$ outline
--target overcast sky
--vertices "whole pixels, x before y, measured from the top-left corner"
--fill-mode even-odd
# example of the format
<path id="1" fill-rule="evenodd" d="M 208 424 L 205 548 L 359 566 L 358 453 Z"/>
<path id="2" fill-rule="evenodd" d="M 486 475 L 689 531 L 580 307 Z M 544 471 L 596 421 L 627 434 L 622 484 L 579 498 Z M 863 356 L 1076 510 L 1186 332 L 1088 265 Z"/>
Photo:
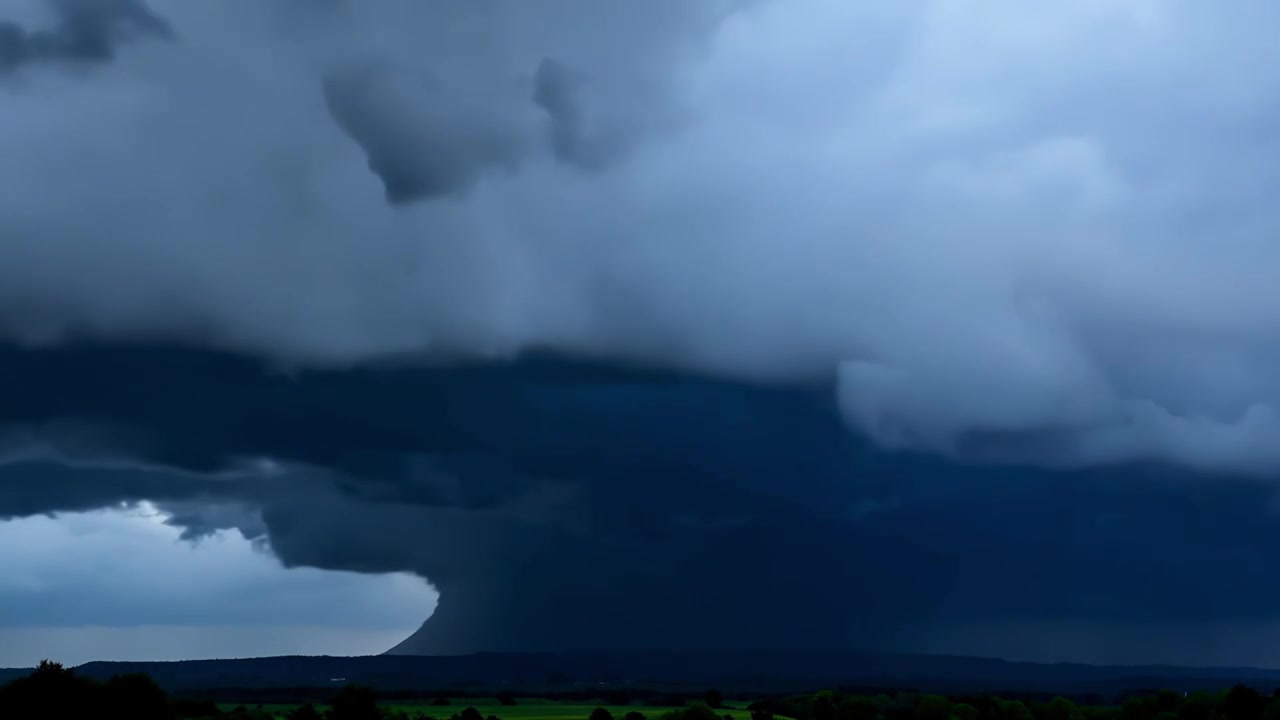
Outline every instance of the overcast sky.
<path id="1" fill-rule="evenodd" d="M 1274 482 L 1280 469 L 1280 299 L 1271 270 L 1280 262 L 1280 135 L 1279 5 L 1158 0 L 855 3 L 844 0 L 552 2 L 10 0 L 0 11 L 0 512 L 15 543 L 51 553 L 36 573 L 101 586 L 64 539 L 81 522 L 124 544 L 92 566 L 110 568 L 148 530 L 159 535 L 135 595 L 49 619 L 6 589 L 15 658 L 66 646 L 39 627 L 155 625 L 273 627 L 235 651 L 226 639 L 182 641 L 188 655 L 270 652 L 301 641 L 276 622 L 297 587 L 315 603 L 330 589 L 369 616 L 298 615 L 332 631 L 342 653 L 404 625 L 403 602 L 431 614 L 429 583 L 441 591 L 440 613 L 403 649 L 447 651 L 730 642 L 751 624 L 782 648 L 814 644 L 819 631 L 861 647 L 917 648 L 922 627 L 936 627 L 950 649 L 1052 658 L 1063 628 L 1094 628 L 1072 659 L 1231 661 L 1205 634 L 1275 627 L 1266 550 L 1278 539 Z M 209 603 L 171 595 L 172 568 L 225 568 L 209 598 L 250 579 L 285 605 Z M 675 612 L 667 599 L 707 570 L 769 579 L 749 600 L 729 592 Z M 839 587 L 881 589 L 851 604 L 794 593 L 817 566 Z M 88 511 L 145 501 L 171 516 L 168 524 Z M 130 642 L 101 629 L 92 652 L 124 656 Z M 1217 595 L 1185 574 L 1189 559 L 1215 580 Z M 564 587 L 591 573 L 597 582 L 563 599 Z M 1244 648 L 1236 660 L 1280 665 Z"/>
<path id="2" fill-rule="evenodd" d="M 368 655 L 382 652 L 414 630 L 434 601 L 434 591 L 421 579 L 409 574 L 367 575 L 303 568 L 285 569 L 266 547 L 256 547 L 238 532 L 221 530 L 191 542 L 180 539 L 181 529 L 165 523 L 166 515 L 147 503 L 138 506 L 17 519 L 0 524 L 0 667 L 25 667 L 51 657 L 70 665 L 100 659 L 186 659 L 195 653 L 224 657 L 294 654 Z"/>

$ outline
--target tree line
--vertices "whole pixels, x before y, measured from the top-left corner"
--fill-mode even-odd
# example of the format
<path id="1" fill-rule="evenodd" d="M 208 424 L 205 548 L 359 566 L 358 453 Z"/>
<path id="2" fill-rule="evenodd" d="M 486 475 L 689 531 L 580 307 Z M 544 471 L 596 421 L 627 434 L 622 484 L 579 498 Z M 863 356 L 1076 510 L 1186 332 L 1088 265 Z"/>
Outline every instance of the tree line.
<path id="1" fill-rule="evenodd" d="M 1163 691 L 1133 695 L 1116 704 L 1079 704 L 1061 696 L 1045 701 L 1027 701 L 990 696 L 948 696 L 899 692 L 864 694 L 827 691 L 760 700 L 747 706 L 752 720 L 1280 720 L 1280 689 L 1266 696 L 1251 687 L 1239 685 L 1221 692 L 1182 693 Z M 169 696 L 148 674 L 125 674 L 101 681 L 77 675 L 73 670 L 46 660 L 30 674 L 0 686 L 0 718 L 15 720 L 126 718 L 133 720 L 180 720 L 204 718 L 223 720 L 273 720 L 278 714 L 260 708 L 238 707 L 226 712 L 213 703 Z M 374 689 L 349 685 L 330 698 L 323 710 L 308 702 L 294 707 L 283 716 L 290 720 L 501 720 L 470 706 L 451 713 L 450 701 L 442 697 L 412 713 L 381 705 Z M 735 720 L 724 713 L 724 695 L 715 689 L 707 691 L 700 701 L 647 717 L 638 707 L 616 716 L 605 706 L 632 706 L 631 697 L 619 689 L 606 693 L 603 705 L 592 709 L 584 720 Z M 496 695 L 501 706 L 518 704 L 511 691 Z"/>
<path id="2" fill-rule="evenodd" d="M 1041 702 L 1028 702 L 991 696 L 955 697 L 910 693 L 868 695 L 827 691 L 759 701 L 751 705 L 753 720 L 771 720 L 774 716 L 803 720 L 1280 720 L 1280 688 L 1265 696 L 1252 687 L 1238 685 L 1226 691 L 1183 693 L 1166 690 L 1134 695 L 1116 704 L 1082 705 L 1063 697 Z"/>

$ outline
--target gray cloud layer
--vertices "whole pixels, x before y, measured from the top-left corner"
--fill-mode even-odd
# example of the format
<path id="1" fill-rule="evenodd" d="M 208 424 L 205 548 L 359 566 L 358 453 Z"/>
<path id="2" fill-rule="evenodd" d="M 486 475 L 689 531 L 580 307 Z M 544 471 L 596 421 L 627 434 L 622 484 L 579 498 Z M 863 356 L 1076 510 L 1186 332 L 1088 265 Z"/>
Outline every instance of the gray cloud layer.
<path id="1" fill-rule="evenodd" d="M 913 2 L 882 9 L 814 0 L 746 5 L 727 15 L 712 4 L 646 3 L 615 12 L 566 2 L 535 10 L 516 4 L 155 5 L 183 41 L 121 54 L 89 76 L 42 76 L 6 86 L 0 243 L 0 332 L 26 344 L 74 338 L 171 338 L 243 349 L 288 361 L 349 362 L 408 352 L 484 358 L 538 346 L 681 366 L 761 380 L 838 379 L 840 401 L 851 424 L 888 445 L 983 457 L 1075 464 L 1153 457 L 1198 467 L 1270 474 L 1279 461 L 1272 329 L 1280 312 L 1268 273 L 1276 215 L 1264 189 L 1273 186 L 1274 52 L 1261 7 L 1086 3 L 1033 14 L 1015 3 L 959 11 L 943 3 Z"/>
<path id="2" fill-rule="evenodd" d="M 40 352 L 0 351 L 0 427 L 12 429 L 0 466 L 0 517 L 82 510 L 149 498 L 192 538 L 231 528 L 266 541 L 287 565 L 373 573 L 409 570 L 433 581 L 443 593 L 438 613 L 400 649 L 420 652 L 626 648 L 882 647 L 919 649 L 927 628 L 953 629 L 993 622 L 1054 623 L 1086 621 L 1105 627 L 1140 621 L 1192 628 L 1203 621 L 1248 624 L 1273 620 L 1278 580 L 1261 548 L 1276 542 L 1274 495 L 1266 486 L 1136 464 L 1071 472 L 949 463 L 932 456 L 882 452 L 846 433 L 824 387 L 779 388 L 552 360 L 470 365 L 277 373 L 245 358 L 160 348 L 82 348 Z M 1148 647 L 1146 658 L 1191 657 L 1205 637 L 1188 631 L 1178 643 Z"/>
<path id="3" fill-rule="evenodd" d="M 994 606 L 990 595 L 958 589 L 939 599 L 892 572 L 897 562 L 931 568 L 932 578 L 995 578 L 983 559 L 1024 541 L 1015 533 L 957 528 L 973 545 L 932 564 L 882 518 L 898 514 L 896 494 L 854 491 L 867 474 L 903 479 L 940 455 L 964 461 L 941 472 L 980 488 L 1024 466 L 1094 467 L 1099 485 L 1144 476 L 1215 482 L 1240 494 L 1209 500 L 1244 545 L 1269 537 L 1260 496 L 1221 477 L 1272 478 L 1280 464 L 1280 387 L 1274 377 L 1280 304 L 1269 269 L 1275 264 L 1278 66 L 1270 6 L 1165 2 L 1061 4 L 911 2 L 559 3 L 186 3 L 152 3 L 174 32 L 174 43 L 115 43 L 113 60 L 68 73 L 62 63 L 15 63 L 0 80 L 0 339 L 13 346 L 74 349 L 4 357 L 15 366 L 3 405 L 13 451 L 144 462 L 197 474 L 248 467 L 263 455 L 323 472 L 325 480 L 258 503 L 277 550 L 288 562 L 371 571 L 411 569 L 443 584 L 439 648 L 593 638 L 617 626 L 653 641 L 718 617 L 722 637 L 734 637 L 748 617 L 806 617 L 774 633 L 800 642 L 850 614 L 845 595 L 791 613 L 791 590 L 767 590 L 746 606 L 729 594 L 670 626 L 618 586 L 586 592 L 547 623 L 563 580 L 616 561 L 629 572 L 654 556 L 653 587 L 678 588 L 710 563 L 730 577 L 763 567 L 794 587 L 811 575 L 794 560 L 848 544 L 861 552 L 834 571 L 848 588 L 870 574 L 898 591 L 866 597 L 863 618 L 917 618 L 935 598 L 960 614 Z M 609 362 L 659 366 L 723 380 L 666 379 L 691 394 L 633 394 L 582 378 L 529 381 L 526 364 L 465 366 L 543 349 Z M 236 351 L 290 373 L 334 369 L 309 389 L 259 377 L 252 361 L 202 351 L 145 372 L 144 402 L 112 395 L 111 378 L 134 363 L 74 351 L 90 341 Z M 1229 600 L 1197 595 L 1162 554 L 1083 543 L 1109 579 L 1132 572 L 1192 600 L 1169 615 L 1259 614 L 1248 582 Z M 838 461 L 862 436 L 909 459 L 905 467 Z M 1151 527 L 1193 523 L 1200 505 L 1159 495 Z M 46 491 L 85 508 L 114 493 L 68 478 Z M 699 405 L 773 417 L 746 434 L 696 410 Z M 341 544 L 303 501 L 320 503 L 368 545 Z M 1015 612 L 1062 613 L 1050 577 Z M 1149 605 L 1135 585 L 1090 611 L 1105 616 Z M 125 496 L 191 502 L 152 475 Z M 1095 515 L 1086 502 L 1058 532 L 1088 538 Z M 43 363 L 60 363 L 75 388 L 31 382 Z M 54 500 L 15 493 L 9 513 L 39 512 Z M 386 367 L 441 362 L 465 367 L 398 375 Z M 941 524 L 958 500 L 951 496 L 916 517 Z M 396 522 L 428 529 L 411 540 L 378 536 Z M 526 410 L 495 416 L 478 409 L 498 396 Z M 795 424 L 822 440 L 769 444 Z M 685 413 L 718 430 L 706 434 L 668 419 Z M 422 550 L 467 536 L 456 557 Z M 836 440 L 828 403 L 855 432 Z M 763 532 L 749 521 L 787 500 Z M 582 404 L 566 423 L 563 392 Z M 1034 473 L 1062 494 L 1061 474 Z M 1079 583 L 1098 576 L 1080 559 Z M 521 589 L 528 607 L 501 600 Z M 1258 567 L 1237 557 L 1241 578 Z"/>
<path id="4" fill-rule="evenodd" d="M 63 61 L 81 63 L 100 63 L 114 60 L 119 44 L 142 38 L 173 39 L 173 31 L 167 21 L 153 13 L 141 0 L 52 0 L 49 4 L 57 16 L 54 29 L 30 31 L 11 21 L 0 20 L 0 72 L 12 71 L 26 64 Z"/>

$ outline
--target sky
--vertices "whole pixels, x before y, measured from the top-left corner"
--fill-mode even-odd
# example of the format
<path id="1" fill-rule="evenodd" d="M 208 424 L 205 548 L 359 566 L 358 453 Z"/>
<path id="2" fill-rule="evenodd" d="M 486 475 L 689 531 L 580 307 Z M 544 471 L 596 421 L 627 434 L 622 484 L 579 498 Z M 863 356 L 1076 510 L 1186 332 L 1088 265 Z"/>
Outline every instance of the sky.
<path id="1" fill-rule="evenodd" d="M 0 524 L 9 584 L 0 579 L 4 664 L 48 657 L 199 657 L 292 652 L 445 652 L 666 647 L 857 648 L 998 655 L 1022 659 L 1280 666 L 1272 638 L 1280 615 L 1270 554 L 1278 533 L 1280 299 L 1269 270 L 1277 261 L 1280 51 L 1270 37 L 1280 9 L 1264 2 L 1069 0 L 1035 7 L 1016 0 L 543 2 L 10 0 L 0 11 Z M 198 599 L 180 578 L 207 577 Z"/>

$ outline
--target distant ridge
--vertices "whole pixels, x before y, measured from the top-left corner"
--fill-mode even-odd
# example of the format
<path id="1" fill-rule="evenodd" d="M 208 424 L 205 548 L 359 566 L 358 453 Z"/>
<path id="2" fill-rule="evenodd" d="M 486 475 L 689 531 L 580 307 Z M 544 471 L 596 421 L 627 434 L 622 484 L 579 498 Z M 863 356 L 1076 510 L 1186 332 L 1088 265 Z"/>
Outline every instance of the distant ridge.
<path id="1" fill-rule="evenodd" d="M 1268 692 L 1280 686 L 1280 670 L 1253 668 L 1202 668 L 1167 666 L 1105 666 L 1016 662 L 988 658 L 844 652 L 672 652 L 608 653 L 486 653 L 456 656 L 281 657 L 163 662 L 91 662 L 76 668 L 81 674 L 99 678 L 127 672 L 146 672 L 171 691 L 227 688 L 325 687 L 336 682 L 366 684 L 385 690 L 429 691 L 463 687 L 471 689 L 513 687 L 531 690 L 555 687 L 565 691 L 603 684 L 639 687 L 696 688 L 716 687 L 759 692 L 785 692 L 843 686 L 898 688 L 951 693 L 1005 692 L 1095 694 L 1108 697 L 1130 689 L 1166 688 L 1182 691 L 1225 688 L 1240 682 Z M 0 670 L 0 680 L 27 671 Z"/>

